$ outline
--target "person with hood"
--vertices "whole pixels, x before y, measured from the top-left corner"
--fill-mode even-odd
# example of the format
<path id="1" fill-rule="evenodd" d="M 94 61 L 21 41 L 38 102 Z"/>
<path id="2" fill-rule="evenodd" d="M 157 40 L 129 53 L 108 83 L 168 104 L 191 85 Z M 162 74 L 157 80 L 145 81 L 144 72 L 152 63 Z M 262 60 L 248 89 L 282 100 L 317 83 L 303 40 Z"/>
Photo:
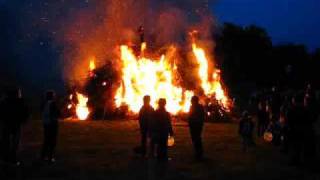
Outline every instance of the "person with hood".
<path id="1" fill-rule="evenodd" d="M 2 154 L 4 162 L 11 163 L 18 165 L 21 165 L 17 158 L 17 153 L 20 142 L 20 140 L 22 125 L 27 122 L 29 116 L 29 112 L 28 108 L 25 103 L 20 89 L 18 88 L 15 88 L 8 90 L 6 96 L 0 105 L 0 109 L 2 117 L 2 122 L 1 123 L 3 127 L 2 132 Z"/>
<path id="2" fill-rule="evenodd" d="M 199 103 L 199 99 L 197 96 L 193 96 L 191 100 L 191 106 L 188 119 L 189 128 L 192 141 L 194 148 L 195 153 L 195 157 L 196 159 L 201 160 L 203 157 L 203 148 L 202 139 L 201 134 L 202 136 L 203 127 L 205 119 L 205 114 L 204 107 Z"/>
<path id="3" fill-rule="evenodd" d="M 53 91 L 47 91 L 45 97 L 45 102 L 44 102 L 42 114 L 43 118 L 44 138 L 43 145 L 41 153 L 41 156 L 42 160 L 51 162 L 55 162 L 54 154 L 57 141 L 58 129 L 58 120 L 60 116 L 60 111 L 56 102 L 55 97 L 55 92 Z"/>
<path id="4" fill-rule="evenodd" d="M 166 105 L 166 99 L 162 98 L 160 98 L 158 104 L 158 108 L 155 112 L 153 117 L 154 117 L 152 122 L 151 133 L 152 143 L 156 145 L 157 157 L 158 161 L 168 161 L 168 136 L 173 136 L 173 130 L 171 122 L 171 116 L 169 112 L 168 113 L 165 107 Z"/>

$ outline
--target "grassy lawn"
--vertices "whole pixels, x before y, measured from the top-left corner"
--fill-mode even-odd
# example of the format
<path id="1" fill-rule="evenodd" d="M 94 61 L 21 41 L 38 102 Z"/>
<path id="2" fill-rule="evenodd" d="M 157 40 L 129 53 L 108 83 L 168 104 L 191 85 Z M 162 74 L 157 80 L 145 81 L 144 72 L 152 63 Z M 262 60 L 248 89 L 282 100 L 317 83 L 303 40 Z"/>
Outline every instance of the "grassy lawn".
<path id="1" fill-rule="evenodd" d="M 57 163 L 50 165 L 39 162 L 38 158 L 42 142 L 42 132 L 41 123 L 37 121 L 32 122 L 24 128 L 21 146 L 20 158 L 24 164 L 19 168 L 9 168 L 7 178 L 3 174 L 3 169 L 1 177 L 9 179 L 73 179 L 77 180 L 88 179 L 160 179 L 158 171 L 165 172 L 162 179 L 236 179 L 264 179 L 268 180 L 279 179 L 320 179 L 320 177 L 306 170 L 288 166 L 288 157 L 280 153 L 278 149 L 259 140 L 257 142 L 257 146 L 246 153 L 242 152 L 240 140 L 237 134 L 237 125 L 230 123 L 226 124 L 220 123 L 208 123 L 205 125 L 204 136 L 205 153 L 207 158 L 204 162 L 194 162 L 192 154 L 192 147 L 188 129 L 185 123 L 180 122 L 176 122 L 174 126 L 176 143 L 174 147 L 170 148 L 169 155 L 172 159 L 165 168 L 157 164 L 155 160 L 142 158 L 133 153 L 133 148 L 139 144 L 139 134 L 137 121 L 130 120 L 106 121 L 74 121 L 68 120 L 60 123 L 60 129 L 59 140 L 57 150 Z"/>

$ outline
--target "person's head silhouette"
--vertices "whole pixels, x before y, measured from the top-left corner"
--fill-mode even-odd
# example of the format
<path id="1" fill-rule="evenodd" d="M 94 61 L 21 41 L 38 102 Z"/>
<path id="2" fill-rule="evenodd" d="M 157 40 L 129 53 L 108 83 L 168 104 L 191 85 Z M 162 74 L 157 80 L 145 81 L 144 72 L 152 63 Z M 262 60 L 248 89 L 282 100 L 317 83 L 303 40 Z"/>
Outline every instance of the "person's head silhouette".
<path id="1" fill-rule="evenodd" d="M 193 96 L 191 100 L 191 104 L 194 105 L 198 105 L 199 103 L 199 97 L 197 96 Z"/>
<path id="2" fill-rule="evenodd" d="M 160 98 L 158 103 L 159 107 L 159 109 L 165 109 L 166 103 L 166 99 L 164 98 Z"/>
<path id="3" fill-rule="evenodd" d="M 55 92 L 51 90 L 50 90 L 46 92 L 46 97 L 45 97 L 47 101 L 51 101 L 54 100 L 55 96 Z"/>
<path id="4" fill-rule="evenodd" d="M 143 97 L 143 101 L 144 105 L 150 105 L 150 103 L 151 99 L 149 95 L 146 95 Z"/>

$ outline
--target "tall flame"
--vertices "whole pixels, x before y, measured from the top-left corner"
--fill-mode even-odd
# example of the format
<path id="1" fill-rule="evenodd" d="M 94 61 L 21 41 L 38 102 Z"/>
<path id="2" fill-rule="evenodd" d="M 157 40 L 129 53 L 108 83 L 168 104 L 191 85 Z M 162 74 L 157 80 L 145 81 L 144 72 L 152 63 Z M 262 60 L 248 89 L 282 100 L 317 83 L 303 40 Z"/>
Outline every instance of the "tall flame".
<path id="1" fill-rule="evenodd" d="M 89 70 L 92 71 L 96 68 L 95 62 L 95 58 L 93 57 L 91 58 L 90 59 L 89 66 Z"/>
<path id="2" fill-rule="evenodd" d="M 77 93 L 75 94 L 77 94 L 78 104 L 76 106 L 76 114 L 79 120 L 83 120 L 82 121 L 87 119 L 90 113 L 88 106 L 87 108 L 88 97 L 84 96 L 83 94 Z"/>
<path id="3" fill-rule="evenodd" d="M 209 80 L 208 62 L 209 62 L 207 58 L 204 50 L 196 45 L 194 42 L 192 45 L 193 52 L 196 58 L 197 62 L 199 66 L 199 71 L 198 73 L 201 80 L 201 86 L 205 94 L 205 95 L 210 96 L 214 95 L 215 97 L 225 109 L 229 110 L 228 98 L 225 93 L 225 92 L 222 87 L 220 80 L 220 70 L 215 70 L 213 74 L 212 73 L 212 78 L 213 79 Z"/>
<path id="4" fill-rule="evenodd" d="M 134 54 L 132 49 L 125 45 L 122 45 L 120 48 L 121 55 L 120 56 L 123 64 L 122 73 L 122 83 L 117 91 L 115 99 L 116 99 L 117 108 L 123 104 L 127 104 L 130 110 L 137 113 L 141 107 L 143 103 L 143 96 L 150 95 L 151 99 L 151 105 L 154 107 L 158 106 L 156 101 L 160 98 L 164 98 L 168 101 L 166 107 L 169 112 L 176 114 L 181 111 L 188 112 L 190 105 L 190 100 L 194 93 L 190 91 L 184 91 L 182 88 L 175 85 L 174 78 L 174 65 L 171 64 L 164 54 L 160 59 L 156 60 L 148 59 L 144 57 L 136 57 Z M 145 46 L 144 44 L 142 49 L 145 50 Z"/>
<path id="5" fill-rule="evenodd" d="M 143 96 L 150 95 L 151 99 L 151 105 L 156 108 L 157 104 L 156 101 L 160 98 L 165 98 L 167 101 L 167 108 L 169 112 L 176 114 L 179 112 L 188 112 L 191 105 L 190 101 L 195 92 L 192 91 L 184 90 L 174 82 L 174 75 L 178 73 L 176 64 L 172 64 L 169 58 L 164 55 L 162 55 L 160 59 L 156 60 L 146 58 L 142 56 L 138 57 L 135 56 L 132 49 L 125 45 L 120 46 L 120 58 L 122 62 L 122 83 L 116 92 L 115 101 L 117 108 L 124 104 L 128 105 L 129 109 L 137 114 L 143 103 Z M 201 80 L 201 86 L 206 96 L 214 96 L 226 110 L 228 107 L 228 99 L 222 87 L 220 80 L 220 70 L 215 70 L 211 78 L 209 78 L 208 63 L 208 58 L 207 58 L 204 50 L 195 44 L 192 45 L 192 46 L 196 61 L 198 63 L 199 67 L 198 75 Z M 143 43 L 141 50 L 145 51 L 147 45 Z"/>

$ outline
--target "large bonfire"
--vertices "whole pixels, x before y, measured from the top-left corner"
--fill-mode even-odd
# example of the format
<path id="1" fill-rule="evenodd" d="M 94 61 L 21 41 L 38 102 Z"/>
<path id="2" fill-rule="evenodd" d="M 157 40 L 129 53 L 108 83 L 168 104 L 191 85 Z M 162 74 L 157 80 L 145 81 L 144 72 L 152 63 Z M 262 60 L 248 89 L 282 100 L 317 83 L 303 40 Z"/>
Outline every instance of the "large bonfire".
<path id="1" fill-rule="evenodd" d="M 117 91 L 115 99 L 117 107 L 119 107 L 124 104 L 128 105 L 130 111 L 137 113 L 143 104 L 143 96 L 147 95 L 151 95 L 151 103 L 154 108 L 156 108 L 157 103 L 156 103 L 159 98 L 165 98 L 167 101 L 167 110 L 174 114 L 181 112 L 188 112 L 191 104 L 190 103 L 191 97 L 196 94 L 194 91 L 185 89 L 175 82 L 175 78 L 178 74 L 177 67 L 175 59 L 170 59 L 170 55 L 163 54 L 159 59 L 152 59 L 142 56 L 137 57 L 129 47 L 123 44 L 120 49 L 121 53 L 120 58 L 122 62 L 122 81 L 121 85 Z M 198 66 L 198 76 L 201 81 L 200 85 L 205 96 L 209 97 L 213 96 L 218 101 L 220 105 L 227 109 L 229 108 L 228 99 L 220 81 L 220 70 L 216 69 L 212 75 L 209 75 L 208 59 L 204 50 L 195 43 L 193 43 L 192 46 L 194 57 Z M 142 51 L 144 51 L 146 46 L 143 43 L 142 47 Z"/>
<path id="2" fill-rule="evenodd" d="M 129 45 L 121 45 L 119 49 L 119 57 L 121 69 L 120 73 L 121 81 L 115 94 L 114 101 L 117 108 L 124 106 L 128 106 L 128 111 L 134 114 L 138 113 L 143 103 L 143 97 L 147 95 L 151 96 L 151 104 L 155 109 L 157 106 L 157 100 L 164 97 L 167 101 L 167 109 L 171 114 L 185 113 L 189 111 L 191 104 L 190 102 L 193 95 L 199 95 L 208 99 L 216 101 L 225 111 L 229 111 L 230 103 L 226 91 L 222 84 L 220 76 L 220 70 L 215 68 L 209 72 L 210 64 L 210 60 L 204 48 L 203 48 L 194 41 L 190 44 L 192 51 L 192 59 L 196 65 L 196 79 L 200 80 L 197 85 L 201 92 L 193 90 L 189 90 L 181 86 L 177 80 L 180 76 L 177 66 L 177 60 L 173 54 L 177 52 L 173 45 L 168 51 L 157 58 L 150 58 L 144 55 L 148 45 L 145 42 L 141 43 L 141 49 L 138 56 Z M 88 106 L 87 107 L 88 97 L 77 92 L 78 103 L 75 105 L 77 118 L 81 120 L 86 120 L 90 113 Z M 92 73 L 96 67 L 95 66 L 95 59 L 91 58 L 89 65 L 89 76 L 93 76 Z"/>

